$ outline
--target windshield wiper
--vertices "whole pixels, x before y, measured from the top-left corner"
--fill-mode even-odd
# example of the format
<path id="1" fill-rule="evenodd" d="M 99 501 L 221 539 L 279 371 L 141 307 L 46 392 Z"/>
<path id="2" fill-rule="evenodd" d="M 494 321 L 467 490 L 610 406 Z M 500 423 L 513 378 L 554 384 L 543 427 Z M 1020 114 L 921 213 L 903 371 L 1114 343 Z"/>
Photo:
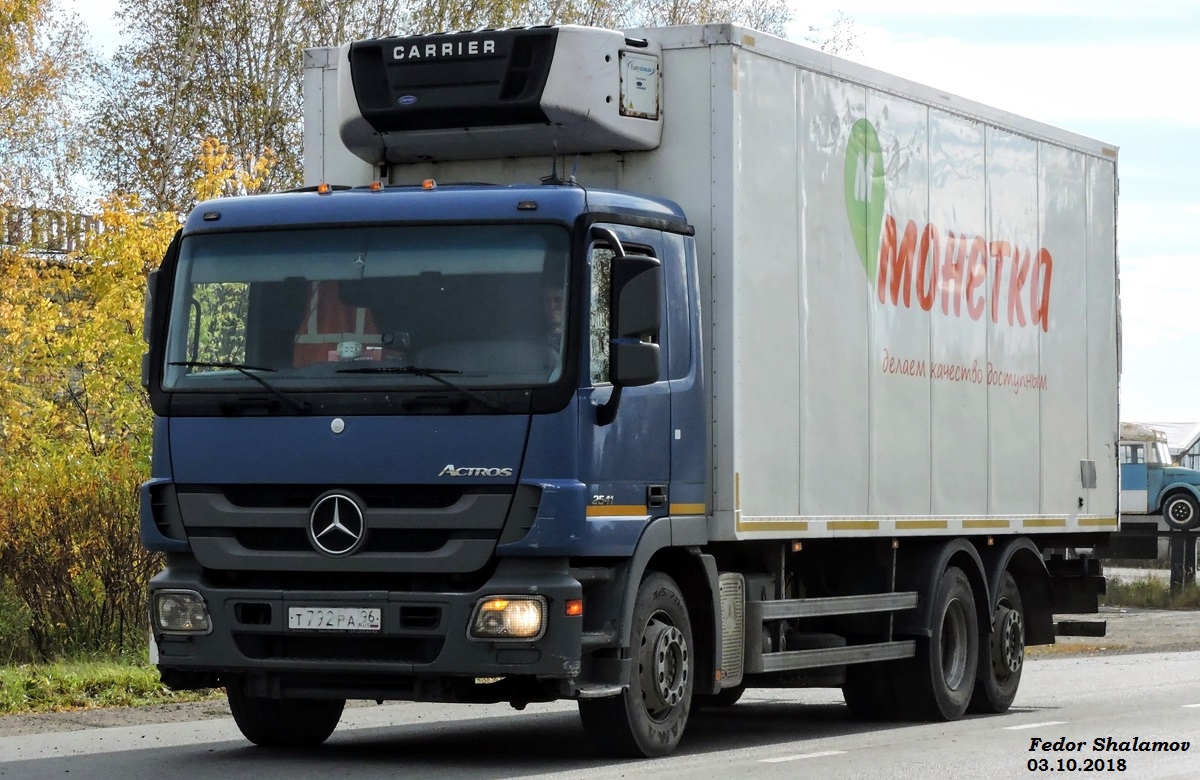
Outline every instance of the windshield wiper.
<path id="1" fill-rule="evenodd" d="M 274 372 L 278 369 L 231 362 L 183 361 L 169 362 L 169 365 L 191 368 L 219 368 L 235 370 L 254 381 L 299 413 L 307 413 L 312 406 L 307 402 L 298 401 L 289 396 L 254 372 Z"/>
<path id="2" fill-rule="evenodd" d="M 501 405 L 474 391 L 444 378 L 444 374 L 462 374 L 459 370 L 422 367 L 411 365 L 402 366 L 365 366 L 352 368 L 338 369 L 336 373 L 388 374 L 413 375 L 431 379 L 476 401 L 493 411 L 501 411 Z"/>

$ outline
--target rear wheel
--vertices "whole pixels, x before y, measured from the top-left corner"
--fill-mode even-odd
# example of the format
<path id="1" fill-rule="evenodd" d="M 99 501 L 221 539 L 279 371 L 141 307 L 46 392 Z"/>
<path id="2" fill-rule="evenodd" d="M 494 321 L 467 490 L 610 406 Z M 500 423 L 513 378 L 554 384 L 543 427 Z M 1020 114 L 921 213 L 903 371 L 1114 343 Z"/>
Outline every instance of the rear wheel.
<path id="1" fill-rule="evenodd" d="M 235 682 L 226 687 L 231 711 L 236 723 L 246 739 L 257 745 L 267 747 L 309 747 L 321 744 L 332 734 L 340 719 L 346 701 L 338 699 L 276 699 L 247 695 L 239 683 Z"/>
<path id="2" fill-rule="evenodd" d="M 1025 650 L 1024 611 L 1019 589 L 1012 575 L 1006 572 L 1002 578 L 992 622 L 990 640 L 981 645 L 978 678 L 969 708 L 970 712 L 999 713 L 1007 711 L 1015 698 L 1022 673 Z"/>
<path id="3" fill-rule="evenodd" d="M 1177 493 L 1167 499 L 1162 508 L 1162 516 L 1167 525 L 1174 530 L 1189 530 L 1200 526 L 1200 509 L 1195 498 L 1186 493 Z"/>
<path id="4" fill-rule="evenodd" d="M 906 713 L 918 720 L 947 721 L 959 719 L 965 713 L 974 689 L 979 653 L 979 637 L 977 615 L 971 585 L 965 574 L 958 567 L 948 567 L 941 577 L 934 597 L 930 638 L 918 640 L 916 657 L 911 660 L 912 675 L 907 675 L 900 683 L 904 699 L 902 705 Z"/>
<path id="5" fill-rule="evenodd" d="M 643 579 L 635 602 L 629 678 L 625 681 L 628 686 L 620 696 L 579 701 L 579 712 L 585 729 L 600 750 L 607 755 L 630 757 L 650 757 L 668 755 L 678 745 L 687 722 L 694 688 L 691 628 L 684 599 L 677 584 L 668 575 L 652 572 Z"/>

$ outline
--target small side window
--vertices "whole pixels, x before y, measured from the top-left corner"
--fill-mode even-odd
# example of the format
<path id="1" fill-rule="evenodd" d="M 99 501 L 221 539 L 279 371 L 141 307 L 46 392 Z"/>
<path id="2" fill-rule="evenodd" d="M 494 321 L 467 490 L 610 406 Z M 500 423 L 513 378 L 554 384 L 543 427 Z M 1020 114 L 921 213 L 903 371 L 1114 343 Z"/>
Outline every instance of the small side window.
<path id="1" fill-rule="evenodd" d="M 591 273 L 590 296 L 590 375 L 592 385 L 605 384 L 610 382 L 610 320 L 611 259 L 614 255 L 613 251 L 603 246 L 593 246 L 590 261 Z"/>
<path id="2" fill-rule="evenodd" d="M 1142 444 L 1127 444 L 1121 446 L 1121 464 L 1140 464 L 1145 463 L 1144 453 Z"/>

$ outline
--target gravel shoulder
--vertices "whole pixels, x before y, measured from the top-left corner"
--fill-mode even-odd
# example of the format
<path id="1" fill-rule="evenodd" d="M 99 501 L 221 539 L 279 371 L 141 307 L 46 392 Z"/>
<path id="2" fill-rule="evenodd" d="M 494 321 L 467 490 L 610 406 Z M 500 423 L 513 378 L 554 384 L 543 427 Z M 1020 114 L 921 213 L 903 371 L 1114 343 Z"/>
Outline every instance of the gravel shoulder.
<path id="1" fill-rule="evenodd" d="M 1058 620 L 1106 620 L 1107 626 L 1106 637 L 1060 637 L 1055 645 L 1029 649 L 1031 661 L 1048 658 L 1131 653 L 1168 652 L 1200 650 L 1200 611 L 1178 611 L 1120 608 L 1102 608 L 1099 614 L 1072 616 L 1058 616 Z M 229 709 L 224 699 L 200 702 L 167 704 L 128 708 L 104 708 L 0 717 L 0 737 L 84 730 L 93 728 L 130 727 L 159 723 L 184 722 L 229 717 Z M 350 702 L 347 706 L 374 706 L 373 702 Z"/>

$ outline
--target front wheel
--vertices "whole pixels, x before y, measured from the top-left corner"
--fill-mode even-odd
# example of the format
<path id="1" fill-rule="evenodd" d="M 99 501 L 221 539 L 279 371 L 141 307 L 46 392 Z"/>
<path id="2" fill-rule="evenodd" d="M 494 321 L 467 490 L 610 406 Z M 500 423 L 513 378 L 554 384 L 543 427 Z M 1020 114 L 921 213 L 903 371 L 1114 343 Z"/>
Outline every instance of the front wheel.
<path id="1" fill-rule="evenodd" d="M 684 599 L 676 582 L 664 573 L 651 572 L 643 579 L 636 598 L 630 652 L 632 657 L 625 691 L 617 697 L 579 700 L 579 710 L 583 726 L 600 751 L 607 755 L 625 757 L 652 757 L 668 755 L 678 746 L 688 719 L 694 686 L 694 674 L 691 627 Z"/>
<path id="2" fill-rule="evenodd" d="M 312 747 L 322 743 L 332 734 L 340 719 L 346 701 L 337 699 L 274 699 L 246 694 L 240 682 L 232 681 L 227 687 L 230 709 L 237 725 L 247 740 L 262 747 Z"/>
<path id="3" fill-rule="evenodd" d="M 1190 530 L 1200 526 L 1200 508 L 1195 498 L 1186 493 L 1178 493 L 1168 498 L 1162 508 L 1162 517 L 1171 530 Z"/>

